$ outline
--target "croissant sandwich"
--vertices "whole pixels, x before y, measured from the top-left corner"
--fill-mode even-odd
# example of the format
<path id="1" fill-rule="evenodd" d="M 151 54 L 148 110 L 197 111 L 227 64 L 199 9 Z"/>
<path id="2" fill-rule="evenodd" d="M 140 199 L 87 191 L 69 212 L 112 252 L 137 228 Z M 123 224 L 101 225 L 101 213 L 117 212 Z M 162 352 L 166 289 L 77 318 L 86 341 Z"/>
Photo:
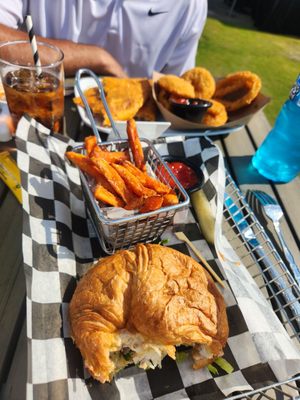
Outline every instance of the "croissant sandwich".
<path id="1" fill-rule="evenodd" d="M 197 369 L 206 366 L 217 357 L 221 356 L 228 337 L 228 325 L 224 300 L 210 276 L 195 260 L 171 248 L 152 244 L 139 244 L 132 250 L 123 250 L 101 260 L 80 280 L 70 303 L 70 322 L 72 336 L 83 357 L 85 365 L 93 377 L 101 382 L 111 381 L 115 374 L 129 364 L 134 364 L 144 369 L 160 367 L 162 359 L 167 355 L 175 360 L 176 347 L 181 345 L 192 346 L 193 367 Z"/>

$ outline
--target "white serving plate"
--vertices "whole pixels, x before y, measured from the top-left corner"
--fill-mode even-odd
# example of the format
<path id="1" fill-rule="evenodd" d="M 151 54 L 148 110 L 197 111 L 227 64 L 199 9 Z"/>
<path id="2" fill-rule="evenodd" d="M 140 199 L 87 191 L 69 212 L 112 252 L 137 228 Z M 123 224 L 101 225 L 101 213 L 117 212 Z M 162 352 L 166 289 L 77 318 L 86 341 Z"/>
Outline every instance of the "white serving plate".
<path id="1" fill-rule="evenodd" d="M 169 127 L 171 122 L 161 121 L 150 122 L 146 121 L 136 121 L 137 129 L 140 137 L 143 137 L 150 140 L 154 140 L 163 134 Z M 84 77 L 80 79 L 80 86 L 83 91 L 96 86 L 95 80 L 91 77 Z M 126 121 L 115 121 L 116 127 L 120 134 L 121 138 L 127 139 L 126 126 L 127 125 Z M 105 127 L 102 126 L 99 120 L 95 119 L 97 129 L 101 132 L 109 134 L 109 139 L 116 138 L 111 128 Z M 77 104 L 78 111 L 82 120 L 86 125 L 91 126 L 91 123 L 89 119 L 85 109 Z M 79 93 L 77 88 L 75 85 L 74 90 L 75 97 L 79 97 Z"/>

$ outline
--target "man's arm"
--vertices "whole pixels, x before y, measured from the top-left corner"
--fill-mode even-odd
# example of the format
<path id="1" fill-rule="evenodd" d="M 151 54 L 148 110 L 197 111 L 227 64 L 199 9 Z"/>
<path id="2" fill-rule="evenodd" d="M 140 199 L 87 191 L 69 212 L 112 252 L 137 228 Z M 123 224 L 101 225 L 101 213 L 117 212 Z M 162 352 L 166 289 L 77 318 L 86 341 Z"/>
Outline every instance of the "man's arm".
<path id="1" fill-rule="evenodd" d="M 74 76 L 76 71 L 80 68 L 88 68 L 92 70 L 97 74 L 117 76 L 118 77 L 125 77 L 126 75 L 121 66 L 107 51 L 102 48 L 93 45 L 79 44 L 66 40 L 50 39 L 37 36 L 37 40 L 43 41 L 54 45 L 60 48 L 64 54 L 64 68 L 66 76 Z M 27 33 L 6 26 L 0 23 L 0 41 L 21 40 L 27 40 L 28 37 Z"/>

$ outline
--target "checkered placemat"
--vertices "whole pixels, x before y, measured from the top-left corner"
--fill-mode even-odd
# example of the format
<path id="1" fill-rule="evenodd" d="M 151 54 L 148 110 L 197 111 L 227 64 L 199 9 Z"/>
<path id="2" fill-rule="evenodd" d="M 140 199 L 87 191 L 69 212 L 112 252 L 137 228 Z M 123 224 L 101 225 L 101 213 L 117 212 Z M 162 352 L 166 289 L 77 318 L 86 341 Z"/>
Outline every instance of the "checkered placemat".
<path id="1" fill-rule="evenodd" d="M 226 289 L 222 290 L 226 302 L 230 333 L 224 356 L 234 368 L 234 372 L 228 375 L 219 369 L 216 377 L 206 369 L 193 371 L 191 357 L 177 363 L 167 357 L 163 360 L 162 369 L 144 371 L 136 367 L 125 368 L 112 383 L 102 384 L 91 378 L 83 366 L 82 357 L 70 338 L 68 319 L 68 306 L 78 279 L 103 254 L 91 224 L 87 216 L 77 169 L 65 162 L 64 153 L 72 141 L 62 136 L 49 136 L 47 130 L 35 122 L 23 117 L 18 127 L 16 140 L 18 152 L 17 161 L 21 171 L 23 204 L 23 252 L 27 291 L 28 378 L 27 387 L 27 399 L 81 399 L 146 399 L 221 399 L 238 390 L 249 390 L 253 387 L 262 386 L 277 381 L 267 361 L 262 363 L 251 334 L 224 273 L 213 246 L 209 246 L 202 236 L 191 209 L 185 216 L 183 230 L 188 237 L 203 254 L 218 274 L 224 278 Z M 217 148 L 206 137 L 157 145 L 160 154 L 186 157 L 199 165 L 205 176 L 204 189 L 211 203 L 217 208 L 216 182 L 221 178 L 218 174 L 223 161 Z M 168 245 L 188 255 L 189 251 L 184 243 L 179 243 L 169 229 L 165 234 L 170 240 Z"/>

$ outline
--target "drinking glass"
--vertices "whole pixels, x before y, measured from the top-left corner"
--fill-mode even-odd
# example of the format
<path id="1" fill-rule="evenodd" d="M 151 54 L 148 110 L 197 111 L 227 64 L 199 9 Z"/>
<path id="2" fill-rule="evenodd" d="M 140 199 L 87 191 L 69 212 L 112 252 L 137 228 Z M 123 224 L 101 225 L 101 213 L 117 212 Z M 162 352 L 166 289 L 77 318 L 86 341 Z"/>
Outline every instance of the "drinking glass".
<path id="1" fill-rule="evenodd" d="M 37 70 L 33 57 L 31 46 L 29 41 L 12 41 L 0 43 L 0 72 L 7 102 L 15 127 L 23 114 L 27 114 L 54 132 L 61 132 L 63 127 L 64 103 L 64 89 L 63 52 L 57 47 L 47 43 L 39 42 L 37 44 L 41 68 Z"/>

